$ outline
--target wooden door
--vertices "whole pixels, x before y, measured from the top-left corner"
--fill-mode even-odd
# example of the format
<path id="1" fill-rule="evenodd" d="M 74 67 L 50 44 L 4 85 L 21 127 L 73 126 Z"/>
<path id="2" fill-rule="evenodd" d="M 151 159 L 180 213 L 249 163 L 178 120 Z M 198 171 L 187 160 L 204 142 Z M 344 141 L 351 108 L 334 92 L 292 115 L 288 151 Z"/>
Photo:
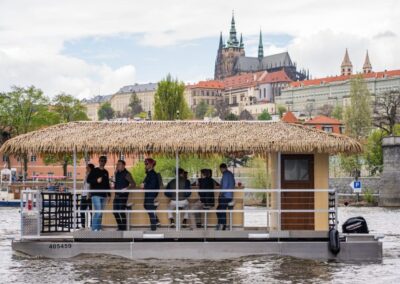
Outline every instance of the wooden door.
<path id="1" fill-rule="evenodd" d="M 314 189 L 314 155 L 299 155 L 293 154 L 287 155 L 283 154 L 281 157 L 281 189 Z M 288 212 L 281 214 L 281 226 L 282 230 L 314 230 L 314 212 Z M 281 209 L 294 210 L 302 210 L 306 209 L 310 210 L 314 210 L 314 192 L 281 192 Z"/>

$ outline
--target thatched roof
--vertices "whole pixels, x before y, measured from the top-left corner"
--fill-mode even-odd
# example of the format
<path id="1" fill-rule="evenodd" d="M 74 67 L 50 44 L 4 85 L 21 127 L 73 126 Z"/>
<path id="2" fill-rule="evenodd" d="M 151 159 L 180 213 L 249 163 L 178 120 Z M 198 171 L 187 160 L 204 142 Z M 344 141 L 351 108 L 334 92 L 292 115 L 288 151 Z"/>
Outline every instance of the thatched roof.
<path id="1" fill-rule="evenodd" d="M 333 154 L 339 152 L 356 153 L 361 151 L 361 145 L 354 140 L 344 135 L 330 134 L 300 125 L 278 122 L 245 121 L 215 122 L 191 121 L 145 121 L 141 122 L 73 122 L 65 124 L 60 124 L 18 136 L 9 140 L 1 147 L 0 151 L 6 153 L 55 153 L 72 152 L 75 146 L 78 152 L 99 153 L 132 153 L 139 152 L 166 153 L 171 154 L 177 151 L 181 153 L 216 153 L 249 152 L 260 154 L 279 151 L 283 152 L 306 153 L 316 152 Z"/>

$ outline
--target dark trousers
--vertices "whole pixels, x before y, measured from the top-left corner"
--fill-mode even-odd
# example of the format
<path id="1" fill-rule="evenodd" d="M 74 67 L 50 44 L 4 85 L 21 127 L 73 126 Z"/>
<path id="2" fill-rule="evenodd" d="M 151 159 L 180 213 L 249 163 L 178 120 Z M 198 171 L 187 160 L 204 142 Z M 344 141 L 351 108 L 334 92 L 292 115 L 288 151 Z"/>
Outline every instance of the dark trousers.
<path id="1" fill-rule="evenodd" d="M 92 203 L 91 198 L 87 198 L 86 196 L 81 196 L 80 209 L 81 210 L 92 210 Z M 86 213 L 84 212 L 82 212 L 81 215 L 81 224 L 82 228 L 85 228 L 86 220 Z M 91 217 L 91 213 L 88 213 L 89 215 L 89 220 Z"/>
<path id="2" fill-rule="evenodd" d="M 219 197 L 218 202 L 217 210 L 226 210 L 228 206 L 228 205 L 232 200 L 232 198 Z M 228 213 L 224 212 L 218 212 L 216 213 L 218 220 L 218 224 L 222 225 L 226 225 L 227 221 L 226 214 Z"/>
<path id="3" fill-rule="evenodd" d="M 113 205 L 113 210 L 126 210 L 126 206 L 129 194 L 130 193 L 116 193 L 114 198 Z M 117 212 L 113 212 L 114 215 L 118 226 L 118 230 L 126 230 L 127 228 L 126 212 L 121 213 Z"/>
<path id="4" fill-rule="evenodd" d="M 157 226 L 157 223 L 158 219 L 155 213 L 156 212 L 148 212 L 149 217 L 151 225 L 151 230 L 155 231 Z M 144 201 L 144 208 L 147 210 L 156 210 L 157 208 L 154 204 L 154 200 L 153 198 L 149 199 L 145 198 Z"/>

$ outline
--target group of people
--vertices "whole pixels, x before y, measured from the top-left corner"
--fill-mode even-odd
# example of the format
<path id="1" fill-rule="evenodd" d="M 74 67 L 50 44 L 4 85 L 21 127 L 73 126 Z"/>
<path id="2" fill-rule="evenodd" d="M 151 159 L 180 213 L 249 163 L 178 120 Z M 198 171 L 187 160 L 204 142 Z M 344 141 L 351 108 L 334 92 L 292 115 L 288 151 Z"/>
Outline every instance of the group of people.
<path id="1" fill-rule="evenodd" d="M 178 176 L 167 184 L 164 194 L 170 199 L 168 207 L 168 216 L 171 228 L 175 226 L 175 220 L 173 216 L 173 211 L 177 208 L 184 210 L 206 210 L 215 206 L 214 190 L 219 184 L 220 190 L 218 198 L 218 205 L 216 209 L 223 212 L 217 212 L 218 223 L 216 229 L 225 231 L 227 222 L 226 214 L 225 210 L 233 199 L 233 190 L 235 187 L 235 182 L 234 175 L 228 170 L 227 165 L 223 163 L 220 166 L 222 177 L 220 184 L 212 178 L 212 171 L 209 169 L 202 169 L 200 178 L 195 183 L 191 184 L 188 178 L 188 172 L 180 168 L 178 171 Z M 102 227 L 102 212 L 98 212 L 104 210 L 107 200 L 110 196 L 111 183 L 113 183 L 113 189 L 117 190 L 114 195 L 113 206 L 114 216 L 119 230 L 123 231 L 127 229 L 127 217 L 125 212 L 127 208 L 129 193 L 127 190 L 136 188 L 136 184 L 130 172 L 126 170 L 126 165 L 124 160 L 118 160 L 114 176 L 114 180 L 110 180 L 109 174 L 105 167 L 107 160 L 106 156 L 99 157 L 99 166 L 96 167 L 92 164 L 88 164 L 86 168 L 87 171 L 80 203 L 81 210 L 95 210 L 92 219 L 92 231 L 100 231 Z M 156 161 L 150 157 L 144 160 L 146 175 L 140 187 L 144 192 L 144 201 L 143 205 L 148 214 L 150 222 L 150 229 L 155 231 L 160 224 L 159 220 L 156 213 L 157 205 L 156 199 L 163 186 L 161 175 L 155 171 Z M 191 224 L 192 228 L 202 228 L 201 213 L 195 213 L 191 215 Z M 188 199 L 191 195 L 191 186 L 198 186 L 199 190 L 199 199 L 194 202 L 190 203 Z M 183 217 L 182 226 L 187 227 L 190 213 L 185 212 Z M 86 221 L 86 214 L 82 211 L 81 216 L 82 227 L 85 227 Z"/>

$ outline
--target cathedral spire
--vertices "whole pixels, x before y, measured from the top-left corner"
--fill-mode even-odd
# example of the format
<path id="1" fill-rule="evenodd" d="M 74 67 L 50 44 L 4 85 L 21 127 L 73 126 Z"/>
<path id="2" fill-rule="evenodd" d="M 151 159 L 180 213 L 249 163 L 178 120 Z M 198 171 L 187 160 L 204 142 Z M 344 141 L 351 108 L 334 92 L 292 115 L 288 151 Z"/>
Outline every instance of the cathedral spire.
<path id="1" fill-rule="evenodd" d="M 341 65 L 341 75 L 351 75 L 352 73 L 353 66 L 350 60 L 347 48 L 346 47 L 345 55 Z"/>
<path id="2" fill-rule="evenodd" d="M 261 60 L 262 60 L 263 56 L 264 58 L 263 48 L 262 35 L 261 28 L 260 31 L 259 39 L 258 52 L 258 59 Z"/>
<path id="3" fill-rule="evenodd" d="M 243 37 L 242 38 L 242 34 L 241 32 L 240 39 L 240 46 L 238 47 L 243 48 L 244 48 Z"/>
<path id="4" fill-rule="evenodd" d="M 238 47 L 239 42 L 238 42 L 236 34 L 237 34 L 235 25 L 234 12 L 233 10 L 232 12 L 232 16 L 231 23 L 230 34 L 228 42 L 228 47 Z"/>
<path id="5" fill-rule="evenodd" d="M 219 50 L 221 50 L 223 47 L 223 43 L 222 32 L 220 32 L 219 46 Z"/>
<path id="6" fill-rule="evenodd" d="M 372 66 L 370 62 L 368 51 L 367 49 L 364 65 L 363 63 L 363 73 L 371 73 L 372 71 Z"/>

